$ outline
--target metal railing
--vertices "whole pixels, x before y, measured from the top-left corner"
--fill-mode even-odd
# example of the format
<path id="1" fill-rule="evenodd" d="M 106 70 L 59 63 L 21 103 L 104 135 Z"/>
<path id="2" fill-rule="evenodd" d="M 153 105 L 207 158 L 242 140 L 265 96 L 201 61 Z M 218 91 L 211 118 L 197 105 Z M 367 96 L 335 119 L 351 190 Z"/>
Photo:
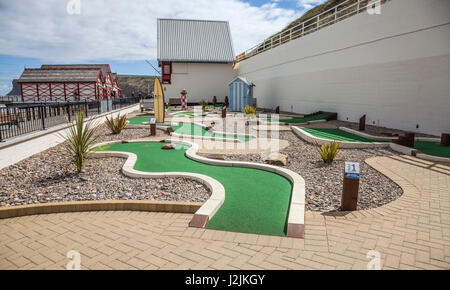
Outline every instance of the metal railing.
<path id="1" fill-rule="evenodd" d="M 315 16 L 286 29 L 270 37 L 261 43 L 236 56 L 236 61 L 239 62 L 266 51 L 286 43 L 290 41 L 304 36 L 336 23 L 357 14 L 361 13 L 374 6 L 383 4 L 393 0 L 347 0 Z"/>
<path id="2" fill-rule="evenodd" d="M 37 131 L 44 130 L 50 127 L 63 124 L 72 121 L 77 112 L 81 111 L 85 112 L 86 117 L 90 117 L 139 103 L 140 98 L 121 98 L 123 99 L 103 100 L 56 103 L 40 103 L 24 104 L 14 103 L 4 107 L 0 107 L 0 143 L 10 138 Z"/>

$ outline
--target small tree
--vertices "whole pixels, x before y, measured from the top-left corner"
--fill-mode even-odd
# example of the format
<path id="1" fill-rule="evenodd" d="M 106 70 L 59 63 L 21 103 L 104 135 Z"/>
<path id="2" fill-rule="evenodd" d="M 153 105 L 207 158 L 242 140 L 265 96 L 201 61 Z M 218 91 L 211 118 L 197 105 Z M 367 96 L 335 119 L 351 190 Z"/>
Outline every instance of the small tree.
<path id="1" fill-rule="evenodd" d="M 109 128 L 113 135 L 114 134 L 120 134 L 127 124 L 127 115 L 120 115 L 120 112 L 115 119 L 112 115 L 110 118 L 107 116 L 106 117 L 105 125 Z"/>
<path id="2" fill-rule="evenodd" d="M 225 102 L 226 107 L 229 107 L 229 99 L 227 95 L 225 98 L 224 104 Z"/>
<path id="3" fill-rule="evenodd" d="M 213 106 L 216 107 L 217 103 L 217 98 L 215 95 L 213 98 Z"/>
<path id="4" fill-rule="evenodd" d="M 97 130 L 97 126 L 92 121 L 84 122 L 85 114 L 83 111 L 79 111 L 76 115 L 75 124 L 69 127 L 68 132 L 66 136 L 64 136 L 65 140 L 65 147 L 66 151 L 70 156 L 72 161 L 75 165 L 78 173 L 82 171 L 86 161 L 89 149 L 94 143 L 98 138 L 95 134 Z"/>

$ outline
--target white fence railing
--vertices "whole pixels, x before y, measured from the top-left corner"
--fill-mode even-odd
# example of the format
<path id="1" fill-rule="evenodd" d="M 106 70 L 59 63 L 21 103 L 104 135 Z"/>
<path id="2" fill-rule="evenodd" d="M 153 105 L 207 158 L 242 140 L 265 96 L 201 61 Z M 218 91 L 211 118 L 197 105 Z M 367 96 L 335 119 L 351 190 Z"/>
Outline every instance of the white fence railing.
<path id="1" fill-rule="evenodd" d="M 271 49 L 278 46 L 316 31 L 352 16 L 368 10 L 392 0 L 347 0 L 315 16 L 297 24 L 289 29 L 286 29 L 270 37 L 263 42 L 236 56 L 236 61 L 239 62 L 253 56 Z"/>

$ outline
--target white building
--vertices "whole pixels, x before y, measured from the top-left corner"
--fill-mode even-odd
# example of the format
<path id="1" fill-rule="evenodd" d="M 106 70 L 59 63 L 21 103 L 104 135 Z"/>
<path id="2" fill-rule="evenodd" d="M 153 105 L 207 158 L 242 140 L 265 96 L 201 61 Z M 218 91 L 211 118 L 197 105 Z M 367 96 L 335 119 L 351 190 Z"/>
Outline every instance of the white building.
<path id="1" fill-rule="evenodd" d="M 227 21 L 216 21 L 169 19 L 158 19 L 157 23 L 158 29 L 158 39 L 157 58 L 161 71 L 166 100 L 180 97 L 180 93 L 184 88 L 188 93 L 188 102 L 193 103 L 202 100 L 211 102 L 215 95 L 220 103 L 228 94 L 228 83 L 237 75 L 233 67 L 235 61 L 235 57 L 229 25 Z"/>

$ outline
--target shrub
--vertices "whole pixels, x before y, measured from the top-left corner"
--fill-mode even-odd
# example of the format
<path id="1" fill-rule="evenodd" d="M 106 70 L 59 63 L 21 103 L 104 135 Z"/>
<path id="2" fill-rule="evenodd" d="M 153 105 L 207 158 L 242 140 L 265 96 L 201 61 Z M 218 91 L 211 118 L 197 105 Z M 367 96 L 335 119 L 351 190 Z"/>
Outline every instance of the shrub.
<path id="1" fill-rule="evenodd" d="M 340 144 L 338 142 L 334 141 L 327 145 L 324 144 L 320 145 L 315 141 L 316 147 L 322 159 L 325 163 L 331 163 L 336 159 L 337 161 L 336 157 L 340 151 L 339 148 Z"/>
<path id="2" fill-rule="evenodd" d="M 105 125 L 109 128 L 113 135 L 114 134 L 120 134 L 121 132 L 127 124 L 127 116 L 126 114 L 122 116 L 121 116 L 119 112 L 115 119 L 112 115 L 109 119 L 108 115 L 106 118 Z"/>
<path id="3" fill-rule="evenodd" d="M 257 110 L 256 107 L 252 107 L 247 105 L 246 107 L 242 107 L 242 109 L 246 115 L 256 115 Z"/>
<path id="4" fill-rule="evenodd" d="M 68 132 L 64 137 L 65 141 L 65 148 L 70 157 L 72 162 L 76 165 L 76 168 L 79 173 L 82 171 L 86 161 L 89 149 L 99 137 L 95 135 L 98 126 L 91 121 L 85 122 L 84 118 L 85 114 L 82 110 L 76 114 L 75 124 L 69 127 Z"/>
<path id="5" fill-rule="evenodd" d="M 205 100 L 201 100 L 199 103 L 199 104 L 202 108 L 202 110 L 205 110 L 208 105 L 208 104 Z"/>

